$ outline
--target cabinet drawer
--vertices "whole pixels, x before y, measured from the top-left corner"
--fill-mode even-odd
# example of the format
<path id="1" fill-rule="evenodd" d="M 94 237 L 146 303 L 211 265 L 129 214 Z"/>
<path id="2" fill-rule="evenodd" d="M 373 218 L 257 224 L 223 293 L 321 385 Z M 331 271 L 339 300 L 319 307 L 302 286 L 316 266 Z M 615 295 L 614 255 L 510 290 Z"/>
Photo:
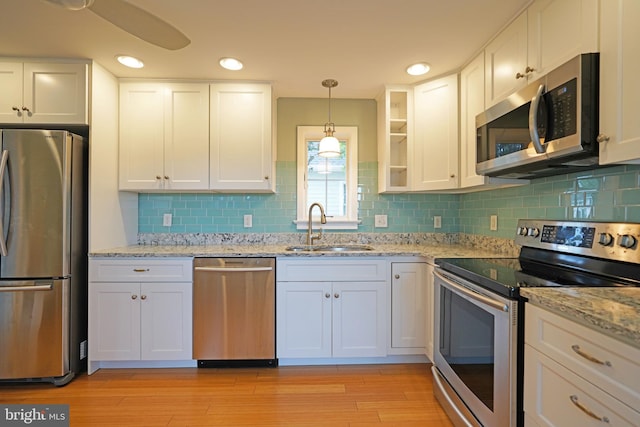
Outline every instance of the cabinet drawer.
<path id="1" fill-rule="evenodd" d="M 141 257 L 140 258 L 118 259 L 91 259 L 89 263 L 89 276 L 91 282 L 157 282 L 161 281 L 180 282 L 192 282 L 192 258 L 169 258 L 153 259 Z"/>
<path id="2" fill-rule="evenodd" d="M 637 426 L 636 422 L 640 417 L 639 413 L 614 398 L 530 346 L 525 345 L 525 361 L 524 410 L 528 417 L 532 419 L 540 426 L 596 426 L 605 425 L 619 427 L 623 426 L 627 427 Z M 602 418 L 602 422 L 595 418 Z M 608 421 L 604 421 L 605 416 Z"/>
<path id="3" fill-rule="evenodd" d="M 594 330 L 527 303 L 526 309 L 525 330 L 525 342 L 534 348 L 575 372 L 597 386 L 621 400 L 626 404 L 634 408 L 640 408 L 640 391 L 637 386 L 640 382 L 640 350 L 616 340 Z"/>
<path id="4" fill-rule="evenodd" d="M 356 257 L 347 259 L 344 257 L 336 258 L 285 260 L 278 260 L 276 272 L 277 281 L 304 281 L 308 282 L 315 281 L 378 281 L 387 280 L 388 276 L 388 264 L 384 259 L 376 260 L 368 260 Z"/>

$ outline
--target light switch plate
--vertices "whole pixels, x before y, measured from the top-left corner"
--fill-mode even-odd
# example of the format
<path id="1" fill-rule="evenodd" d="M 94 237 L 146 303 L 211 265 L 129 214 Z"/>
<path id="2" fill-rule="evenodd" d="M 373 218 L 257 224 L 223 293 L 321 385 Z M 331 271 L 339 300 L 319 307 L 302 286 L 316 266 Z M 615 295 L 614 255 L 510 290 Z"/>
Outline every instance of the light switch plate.
<path id="1" fill-rule="evenodd" d="M 377 228 L 383 228 L 388 227 L 387 216 L 388 215 L 375 215 L 374 218 L 374 226 Z"/>
<path id="2" fill-rule="evenodd" d="M 490 230 L 493 231 L 497 231 L 498 227 L 498 216 L 496 215 L 491 215 L 490 218 Z"/>
<path id="3" fill-rule="evenodd" d="M 252 216 L 251 214 L 248 214 L 244 215 L 244 227 L 247 228 L 251 228 L 252 226 Z"/>
<path id="4" fill-rule="evenodd" d="M 163 214 L 163 226 L 165 226 L 170 227 L 172 224 L 172 214 L 170 213 L 167 213 Z"/>

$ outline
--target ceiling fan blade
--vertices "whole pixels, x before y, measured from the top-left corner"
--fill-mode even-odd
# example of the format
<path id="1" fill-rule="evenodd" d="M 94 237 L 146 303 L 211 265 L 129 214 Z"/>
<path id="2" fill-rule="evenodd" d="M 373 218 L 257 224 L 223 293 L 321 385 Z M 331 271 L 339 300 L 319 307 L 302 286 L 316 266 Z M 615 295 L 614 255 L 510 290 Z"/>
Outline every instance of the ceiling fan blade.
<path id="1" fill-rule="evenodd" d="M 190 40 L 181 32 L 171 25 L 148 12 L 123 0 L 94 0 L 92 4 L 88 7 L 94 13 L 129 33 L 139 38 L 157 46 L 170 50 L 178 50 L 190 44 Z"/>

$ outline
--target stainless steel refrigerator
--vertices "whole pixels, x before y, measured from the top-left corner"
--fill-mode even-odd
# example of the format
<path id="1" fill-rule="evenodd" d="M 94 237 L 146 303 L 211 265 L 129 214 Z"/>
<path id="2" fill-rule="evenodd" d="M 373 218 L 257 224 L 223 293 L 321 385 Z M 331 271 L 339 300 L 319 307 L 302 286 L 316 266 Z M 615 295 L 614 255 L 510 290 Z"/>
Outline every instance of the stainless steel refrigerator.
<path id="1" fill-rule="evenodd" d="M 66 131 L 2 129 L 0 133 L 1 142 L 0 161 L 0 381 L 45 381 L 60 385 L 66 384 L 79 372 L 86 368 L 87 326 L 87 139 Z"/>

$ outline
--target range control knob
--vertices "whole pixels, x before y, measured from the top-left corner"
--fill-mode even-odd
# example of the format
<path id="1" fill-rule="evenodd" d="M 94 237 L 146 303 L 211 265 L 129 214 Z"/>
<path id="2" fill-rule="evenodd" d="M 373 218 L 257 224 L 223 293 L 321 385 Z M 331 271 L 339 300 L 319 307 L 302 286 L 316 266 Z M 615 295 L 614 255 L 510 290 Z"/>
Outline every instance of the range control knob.
<path id="1" fill-rule="evenodd" d="M 523 236 L 527 236 L 528 232 L 528 228 L 526 227 L 518 227 L 517 234 Z"/>
<path id="2" fill-rule="evenodd" d="M 599 234 L 599 238 L 598 243 L 603 246 L 608 246 L 612 244 L 613 240 L 613 236 L 608 233 L 604 232 Z"/>
<path id="3" fill-rule="evenodd" d="M 529 229 L 527 235 L 532 237 L 536 237 L 540 234 L 540 230 L 538 228 L 534 227 L 533 227 Z"/>
<path id="4" fill-rule="evenodd" d="M 628 235 L 624 235 L 620 236 L 618 244 L 622 247 L 625 248 L 632 248 L 636 243 L 636 239 L 634 236 L 630 235 L 626 234 Z"/>

